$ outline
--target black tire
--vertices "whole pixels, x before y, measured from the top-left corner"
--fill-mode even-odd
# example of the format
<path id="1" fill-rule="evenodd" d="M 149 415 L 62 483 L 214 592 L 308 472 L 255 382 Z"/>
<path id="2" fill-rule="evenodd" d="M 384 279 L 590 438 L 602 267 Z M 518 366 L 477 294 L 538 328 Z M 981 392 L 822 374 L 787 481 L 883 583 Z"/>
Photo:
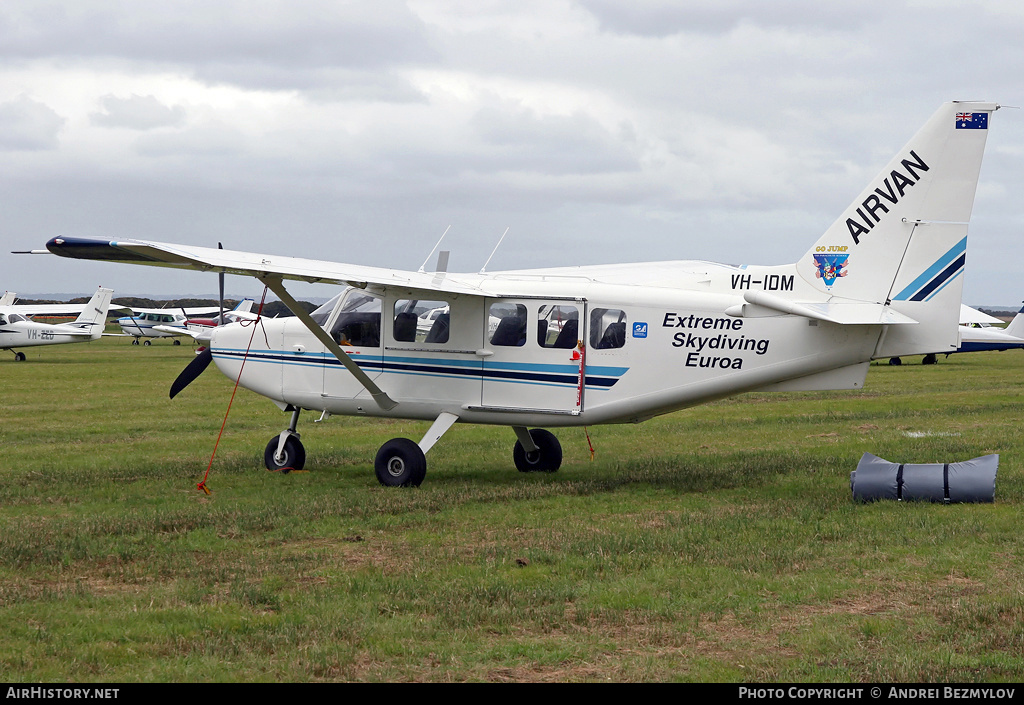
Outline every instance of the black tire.
<path id="1" fill-rule="evenodd" d="M 179 339 L 175 338 L 174 340 L 173 338 L 173 345 L 178 346 L 181 344 Z"/>
<path id="2" fill-rule="evenodd" d="M 151 345 L 151 341 L 148 339 L 146 339 L 143 343 L 144 346 L 149 346 Z"/>
<path id="3" fill-rule="evenodd" d="M 889 361 L 889 365 L 892 366 L 898 366 L 902 364 L 901 358 L 897 357 L 892 357 Z"/>
<path id="4" fill-rule="evenodd" d="M 279 437 L 275 435 L 266 446 L 264 457 L 265 466 L 268 470 L 281 472 L 286 474 L 293 470 L 302 470 L 306 459 L 304 447 L 299 439 L 295 436 L 290 436 L 286 439 L 283 450 L 283 457 L 279 463 L 275 457 L 279 442 Z"/>
<path id="5" fill-rule="evenodd" d="M 932 365 L 937 363 L 937 356 L 934 354 L 929 354 L 924 356 L 922 360 L 922 365 Z"/>
<path id="6" fill-rule="evenodd" d="M 516 467 L 520 472 L 554 472 L 559 469 L 562 459 L 562 451 L 559 441 L 552 433 L 544 429 L 530 429 L 530 436 L 539 449 L 534 453 L 527 453 L 520 442 L 516 441 L 513 451 L 513 456 Z"/>
<path id="7" fill-rule="evenodd" d="M 138 338 L 133 338 L 132 342 L 131 343 L 132 345 L 137 346 L 140 344 Z"/>
<path id="8" fill-rule="evenodd" d="M 393 487 L 415 487 L 420 485 L 425 478 L 426 470 L 426 462 L 425 455 L 417 444 L 409 439 L 401 438 L 396 438 L 390 440 L 381 446 L 375 458 L 375 474 L 381 485 Z"/>
<path id="9" fill-rule="evenodd" d="M 26 356 L 24 353 L 20 352 L 15 352 L 14 357 L 15 361 L 24 361 L 26 360 Z"/>

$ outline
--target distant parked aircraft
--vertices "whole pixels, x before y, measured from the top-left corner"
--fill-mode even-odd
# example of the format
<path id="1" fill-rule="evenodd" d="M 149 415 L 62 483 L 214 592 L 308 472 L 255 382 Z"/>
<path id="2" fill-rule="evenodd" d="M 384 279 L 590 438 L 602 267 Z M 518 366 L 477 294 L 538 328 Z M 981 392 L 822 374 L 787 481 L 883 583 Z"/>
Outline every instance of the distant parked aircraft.
<path id="1" fill-rule="evenodd" d="M 958 328 L 959 342 L 957 350 L 940 353 L 947 356 L 953 353 L 988 351 L 997 351 L 1011 349 L 1024 348 L 1024 307 L 1006 327 L 998 326 L 1003 320 L 962 304 L 960 310 L 960 320 Z M 928 365 L 937 363 L 939 353 L 930 353 L 923 357 L 922 364 Z M 901 357 L 890 358 L 890 365 L 902 365 Z"/>
<path id="2" fill-rule="evenodd" d="M 52 312 L 57 307 L 62 312 L 68 312 L 67 305 L 0 305 L 0 349 L 12 350 L 16 361 L 25 361 L 25 353 L 12 349 L 37 346 L 85 342 L 97 339 L 102 335 L 113 290 L 100 287 L 87 304 L 71 305 L 81 311 L 75 321 L 67 323 L 47 324 L 29 320 L 29 316 Z M 14 300 L 13 293 L 8 299 L 6 294 L 2 300 Z"/>
<path id="3" fill-rule="evenodd" d="M 143 345 L 150 346 L 152 338 L 174 338 L 173 344 L 180 345 L 177 336 L 188 336 L 187 323 L 190 316 L 210 315 L 219 313 L 219 307 L 212 307 L 166 308 L 162 309 L 140 308 L 133 308 L 131 314 L 117 319 L 122 331 L 120 335 L 133 337 L 132 345 L 138 345 L 141 338 Z"/>

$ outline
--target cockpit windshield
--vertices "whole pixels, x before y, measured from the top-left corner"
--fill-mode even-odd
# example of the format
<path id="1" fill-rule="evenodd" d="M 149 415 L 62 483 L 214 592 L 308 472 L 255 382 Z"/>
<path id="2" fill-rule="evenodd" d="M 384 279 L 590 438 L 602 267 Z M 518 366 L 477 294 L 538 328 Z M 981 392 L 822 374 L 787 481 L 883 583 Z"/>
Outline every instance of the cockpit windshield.
<path id="1" fill-rule="evenodd" d="M 337 305 L 340 298 L 346 294 L 349 289 L 345 289 L 317 308 L 311 313 L 311 317 L 315 322 L 321 326 L 325 325 L 331 314 Z"/>

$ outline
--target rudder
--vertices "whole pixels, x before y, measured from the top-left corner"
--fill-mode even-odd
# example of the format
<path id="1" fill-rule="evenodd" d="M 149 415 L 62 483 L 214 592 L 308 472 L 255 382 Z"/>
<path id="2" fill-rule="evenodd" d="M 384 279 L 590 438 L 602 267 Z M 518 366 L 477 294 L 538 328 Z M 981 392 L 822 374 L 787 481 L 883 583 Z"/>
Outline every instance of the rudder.
<path id="1" fill-rule="evenodd" d="M 81 327 L 90 326 L 91 338 L 98 339 L 102 336 L 103 330 L 112 296 L 113 290 L 100 286 L 74 322 L 75 326 Z"/>

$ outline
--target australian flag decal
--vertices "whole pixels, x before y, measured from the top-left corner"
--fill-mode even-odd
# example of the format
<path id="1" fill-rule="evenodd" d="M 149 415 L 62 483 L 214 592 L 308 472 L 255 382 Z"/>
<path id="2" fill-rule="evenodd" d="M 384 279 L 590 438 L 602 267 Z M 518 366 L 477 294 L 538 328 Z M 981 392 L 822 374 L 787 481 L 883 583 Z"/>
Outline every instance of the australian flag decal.
<path id="1" fill-rule="evenodd" d="M 848 254 L 834 255 L 813 254 L 817 271 L 816 274 L 818 278 L 823 279 L 826 286 L 832 286 L 837 278 L 846 276 L 849 272 L 846 270 Z"/>
<path id="2" fill-rule="evenodd" d="M 982 112 L 972 113 L 970 112 L 962 112 L 956 114 L 956 121 L 955 125 L 956 129 L 987 129 L 988 117 L 988 112 Z"/>

